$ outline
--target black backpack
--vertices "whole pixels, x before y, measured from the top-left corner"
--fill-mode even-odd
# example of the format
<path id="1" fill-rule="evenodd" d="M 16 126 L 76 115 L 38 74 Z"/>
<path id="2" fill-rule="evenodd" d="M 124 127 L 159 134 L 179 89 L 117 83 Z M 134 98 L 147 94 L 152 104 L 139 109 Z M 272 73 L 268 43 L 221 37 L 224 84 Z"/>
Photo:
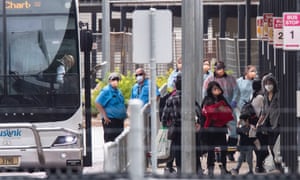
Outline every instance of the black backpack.
<path id="1" fill-rule="evenodd" d="M 252 104 L 252 100 L 251 100 L 247 102 L 244 102 L 246 103 L 242 106 L 240 114 L 242 116 L 244 115 L 250 117 L 249 122 L 251 124 L 256 125 L 256 124 L 258 120 L 258 116 L 257 116 L 254 108 Z"/>
<path id="2" fill-rule="evenodd" d="M 172 92 L 168 92 L 165 96 L 161 97 L 160 96 L 159 105 L 159 116 L 161 122 L 162 120 L 162 118 L 163 110 L 165 106 L 167 100 L 172 94 L 173 93 L 175 92 L 173 90 Z"/>

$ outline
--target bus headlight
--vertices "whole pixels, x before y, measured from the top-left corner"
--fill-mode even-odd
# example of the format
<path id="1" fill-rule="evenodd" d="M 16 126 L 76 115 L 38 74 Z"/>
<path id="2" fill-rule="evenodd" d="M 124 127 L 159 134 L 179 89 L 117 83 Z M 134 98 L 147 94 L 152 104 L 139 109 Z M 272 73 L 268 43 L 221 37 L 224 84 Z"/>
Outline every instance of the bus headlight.
<path id="1" fill-rule="evenodd" d="M 58 136 L 52 145 L 53 146 L 62 146 L 76 144 L 77 142 L 77 137 L 73 135 L 67 135 L 65 136 Z"/>

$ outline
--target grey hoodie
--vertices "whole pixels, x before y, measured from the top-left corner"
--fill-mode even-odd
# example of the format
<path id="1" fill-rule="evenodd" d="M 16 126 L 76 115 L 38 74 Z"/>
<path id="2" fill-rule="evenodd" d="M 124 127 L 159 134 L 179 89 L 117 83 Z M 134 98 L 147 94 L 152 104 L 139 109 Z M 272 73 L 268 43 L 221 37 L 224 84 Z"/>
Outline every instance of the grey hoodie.
<path id="1" fill-rule="evenodd" d="M 269 120 L 269 123 L 273 130 L 274 129 L 279 125 L 280 108 L 279 93 L 278 84 L 276 80 L 272 75 L 269 74 L 265 76 L 262 81 L 262 88 L 264 92 L 264 96 L 262 114 L 263 115 L 265 116 L 265 120 Z M 274 86 L 273 91 L 273 96 L 270 102 L 268 99 L 268 93 L 265 88 L 265 85 L 268 80 L 272 81 Z"/>

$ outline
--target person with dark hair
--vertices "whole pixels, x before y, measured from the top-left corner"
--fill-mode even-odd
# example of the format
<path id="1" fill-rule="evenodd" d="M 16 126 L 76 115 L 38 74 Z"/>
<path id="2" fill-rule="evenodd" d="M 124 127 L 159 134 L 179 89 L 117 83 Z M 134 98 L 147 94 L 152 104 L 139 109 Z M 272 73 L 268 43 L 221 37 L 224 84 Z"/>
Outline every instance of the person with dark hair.
<path id="1" fill-rule="evenodd" d="M 102 123 L 104 134 L 104 142 L 114 141 L 117 136 L 122 133 L 122 132 L 124 128 L 124 121 L 127 116 L 124 97 L 123 96 L 122 92 L 118 89 L 119 81 L 121 80 L 121 76 L 117 73 L 116 74 L 115 72 L 110 74 L 108 78 L 109 84 L 102 89 L 100 93 L 97 97 L 95 101 L 95 105 L 99 112 L 101 113 L 102 117 Z"/>
<path id="2" fill-rule="evenodd" d="M 250 134 L 249 134 L 251 127 L 250 119 L 251 117 L 247 114 L 241 114 L 239 118 L 240 119 L 239 123 L 240 127 L 237 128 L 237 132 L 240 136 L 238 146 L 238 151 L 240 152 L 237 165 L 236 166 L 236 167 L 231 170 L 231 173 L 234 175 L 238 175 L 243 162 L 246 160 L 249 168 L 249 170 L 247 174 L 253 174 L 253 156 L 254 142 L 255 138 L 254 137 L 250 137 Z"/>
<path id="3" fill-rule="evenodd" d="M 179 73 L 176 78 L 175 83 L 176 92 L 167 99 L 166 104 L 163 110 L 162 119 L 162 123 L 165 127 L 168 124 L 175 127 L 175 129 L 173 139 L 171 139 L 171 156 L 170 161 L 167 162 L 167 166 L 165 170 L 170 172 L 171 173 L 175 172 L 175 168 L 174 170 L 173 165 L 174 158 L 176 162 L 177 172 L 180 173 L 181 165 L 181 99 L 182 95 L 181 86 L 181 73 Z"/>
<path id="4" fill-rule="evenodd" d="M 258 117 L 259 117 L 261 113 L 263 105 L 263 93 L 261 87 L 261 80 L 259 79 L 255 79 L 253 82 L 252 86 L 253 92 L 251 99 L 251 103 L 255 110 L 257 118 Z"/>
<path id="5" fill-rule="evenodd" d="M 223 90 L 223 95 L 229 104 L 230 104 L 233 110 L 237 107 L 237 102 L 239 95 L 239 89 L 236 80 L 236 78 L 230 75 L 225 72 L 225 63 L 221 61 L 219 61 L 215 63 L 214 69 L 214 73 L 205 80 L 203 84 L 203 94 L 205 97 L 207 91 L 209 82 L 214 81 L 218 82 L 222 88 Z M 237 118 L 235 117 L 234 116 L 233 121 L 228 122 L 228 143 L 227 141 L 228 146 L 235 146 L 237 145 L 238 137 L 236 130 L 237 126 Z M 234 152 L 228 152 L 228 156 L 229 160 L 234 161 Z"/>
<path id="6" fill-rule="evenodd" d="M 223 174 L 228 173 L 226 166 L 226 159 L 227 145 L 226 138 L 227 126 L 228 122 L 233 120 L 233 113 L 230 105 L 227 101 L 223 94 L 224 92 L 219 83 L 215 81 L 212 81 L 208 83 L 206 96 L 204 98 L 202 102 L 201 109 L 202 107 L 202 113 L 205 117 L 204 122 L 200 122 L 203 124 L 203 131 L 205 131 L 205 136 L 202 138 L 207 142 L 208 154 L 207 161 L 208 175 L 212 176 L 213 175 L 215 159 L 215 153 L 214 151 L 216 147 L 221 147 L 221 155 L 220 160 L 222 165 L 220 165 L 222 175 Z"/>
<path id="7" fill-rule="evenodd" d="M 274 78 L 272 74 L 269 74 L 264 76 L 262 81 L 262 85 L 264 92 L 263 106 L 261 114 L 256 126 L 258 130 L 260 136 L 258 137 L 263 143 L 265 139 L 271 151 L 274 163 L 276 168 L 281 169 L 280 164 L 275 161 L 275 154 L 273 149 L 276 142 L 277 138 L 279 138 L 280 130 L 279 131 L 280 126 L 279 122 L 280 112 L 280 102 L 279 91 L 276 79 Z M 266 147 L 259 151 L 257 162 L 256 172 L 263 172 L 265 171 L 263 167 L 263 162 L 268 155 L 268 148 Z M 276 152 L 277 155 L 280 152 Z"/>

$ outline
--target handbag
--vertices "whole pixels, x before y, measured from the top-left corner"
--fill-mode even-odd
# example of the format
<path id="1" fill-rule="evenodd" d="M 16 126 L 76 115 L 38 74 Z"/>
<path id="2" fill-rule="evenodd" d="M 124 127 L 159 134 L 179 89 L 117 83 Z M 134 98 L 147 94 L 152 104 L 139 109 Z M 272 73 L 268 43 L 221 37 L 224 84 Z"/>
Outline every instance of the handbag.
<path id="1" fill-rule="evenodd" d="M 161 129 L 160 128 L 156 137 L 157 149 L 157 159 L 165 159 L 169 158 L 170 154 L 171 142 L 167 137 L 168 133 L 168 129 L 162 128 Z"/>
<path id="2" fill-rule="evenodd" d="M 167 139 L 169 140 L 173 140 L 175 138 L 175 134 L 176 128 L 174 124 L 171 124 L 168 128 Z"/>

